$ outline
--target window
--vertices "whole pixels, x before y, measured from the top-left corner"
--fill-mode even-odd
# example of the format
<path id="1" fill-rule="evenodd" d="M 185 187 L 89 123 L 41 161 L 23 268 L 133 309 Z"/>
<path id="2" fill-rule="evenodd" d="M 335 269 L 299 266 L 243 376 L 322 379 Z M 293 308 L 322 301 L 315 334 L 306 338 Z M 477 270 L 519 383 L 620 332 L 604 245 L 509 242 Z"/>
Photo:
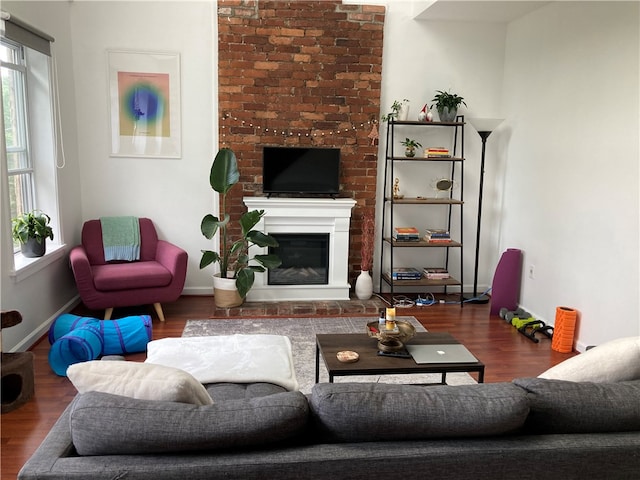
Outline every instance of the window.
<path id="1" fill-rule="evenodd" d="M 24 63 L 25 56 L 22 46 L 2 40 L 0 44 L 0 67 L 2 90 L 2 98 L 5 138 L 9 201 L 11 218 L 35 209 L 33 181 L 34 171 L 29 153 L 27 136 L 28 128 L 26 103 L 26 71 Z M 19 245 L 14 240 L 14 251 L 18 251 Z"/>
<path id="2" fill-rule="evenodd" d="M 9 222 L 17 215 L 34 210 L 41 210 L 50 216 L 56 244 L 48 242 L 46 259 L 26 259 L 21 255 L 18 243 L 2 241 L 2 248 L 13 248 L 14 271 L 17 281 L 63 255 L 64 251 L 61 247 L 58 214 L 56 135 L 55 135 L 51 47 L 52 38 L 2 11 L 2 24 L 0 42 L 0 80 L 2 99 L 1 103 L 3 128 L 0 169 L 3 185 L 1 202 L 9 205 L 8 213 L 12 216 L 7 219 L 3 210 L 2 215 L 3 222 Z"/>

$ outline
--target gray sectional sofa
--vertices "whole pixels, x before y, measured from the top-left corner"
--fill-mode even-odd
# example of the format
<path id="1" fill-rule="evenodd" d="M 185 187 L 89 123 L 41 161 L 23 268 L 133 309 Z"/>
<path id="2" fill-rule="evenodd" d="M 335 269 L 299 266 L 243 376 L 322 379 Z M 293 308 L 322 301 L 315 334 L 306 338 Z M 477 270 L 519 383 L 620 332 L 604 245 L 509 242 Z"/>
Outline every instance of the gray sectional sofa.
<path id="1" fill-rule="evenodd" d="M 105 393 L 89 392 L 78 395 L 19 474 L 19 479 L 129 480 L 198 479 L 381 479 L 386 478 L 505 479 L 637 479 L 640 474 L 640 380 L 608 383 L 573 382 L 538 378 L 502 383 L 456 386 L 421 386 L 362 383 L 317 384 L 309 396 L 269 384 L 215 384 L 206 386 L 214 405 L 200 406 L 175 402 L 140 400 Z"/>

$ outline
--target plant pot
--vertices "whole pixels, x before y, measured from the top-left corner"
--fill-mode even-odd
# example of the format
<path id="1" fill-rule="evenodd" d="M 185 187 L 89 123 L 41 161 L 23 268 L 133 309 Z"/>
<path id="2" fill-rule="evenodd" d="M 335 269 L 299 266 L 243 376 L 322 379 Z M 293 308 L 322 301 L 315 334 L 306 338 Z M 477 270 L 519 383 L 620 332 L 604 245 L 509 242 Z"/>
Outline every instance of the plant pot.
<path id="1" fill-rule="evenodd" d="M 372 297 L 373 291 L 373 286 L 372 279 L 368 271 L 363 270 L 357 278 L 355 286 L 355 292 L 358 299 L 363 300 L 367 300 Z"/>
<path id="2" fill-rule="evenodd" d="M 398 111 L 397 121 L 405 121 L 408 119 L 409 111 L 409 105 L 404 103 Z"/>
<path id="3" fill-rule="evenodd" d="M 445 123 L 455 122 L 457 114 L 457 108 L 448 109 L 450 108 L 448 107 L 441 107 L 443 108 L 438 108 L 438 112 L 439 116 L 441 122 L 447 122 Z"/>
<path id="4" fill-rule="evenodd" d="M 29 238 L 27 243 L 21 244 L 21 252 L 24 257 L 31 258 L 43 257 L 46 252 L 46 239 L 43 239 L 40 244 L 35 238 Z"/>
<path id="5" fill-rule="evenodd" d="M 214 294 L 214 302 L 216 306 L 224 308 L 240 306 L 245 301 L 239 294 L 235 284 L 236 280 L 231 278 L 221 278 L 219 273 L 213 276 Z"/>
<path id="6" fill-rule="evenodd" d="M 405 150 L 405 156 L 410 158 L 415 157 L 415 148 L 413 147 L 407 147 Z"/>

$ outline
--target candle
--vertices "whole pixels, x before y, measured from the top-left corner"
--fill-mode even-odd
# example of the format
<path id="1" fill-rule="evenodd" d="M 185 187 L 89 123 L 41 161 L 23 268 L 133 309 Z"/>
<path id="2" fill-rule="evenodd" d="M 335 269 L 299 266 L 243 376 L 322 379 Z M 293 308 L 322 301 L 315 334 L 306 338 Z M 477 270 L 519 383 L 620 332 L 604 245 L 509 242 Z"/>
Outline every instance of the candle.
<path id="1" fill-rule="evenodd" d="M 393 308 L 386 308 L 386 318 L 385 329 L 388 330 L 394 330 L 396 327 L 395 321 L 396 315 L 396 311 L 395 307 L 391 307 Z"/>

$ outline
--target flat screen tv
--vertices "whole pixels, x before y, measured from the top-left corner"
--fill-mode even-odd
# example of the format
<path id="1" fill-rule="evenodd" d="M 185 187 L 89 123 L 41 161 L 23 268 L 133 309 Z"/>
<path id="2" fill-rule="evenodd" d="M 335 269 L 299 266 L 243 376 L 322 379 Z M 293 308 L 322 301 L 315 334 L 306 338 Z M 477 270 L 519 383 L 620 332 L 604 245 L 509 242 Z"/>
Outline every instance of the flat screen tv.
<path id="1" fill-rule="evenodd" d="M 268 195 L 277 194 L 337 195 L 339 191 L 340 165 L 340 148 L 323 148 L 275 147 L 265 146 L 263 150 L 263 192 Z"/>

